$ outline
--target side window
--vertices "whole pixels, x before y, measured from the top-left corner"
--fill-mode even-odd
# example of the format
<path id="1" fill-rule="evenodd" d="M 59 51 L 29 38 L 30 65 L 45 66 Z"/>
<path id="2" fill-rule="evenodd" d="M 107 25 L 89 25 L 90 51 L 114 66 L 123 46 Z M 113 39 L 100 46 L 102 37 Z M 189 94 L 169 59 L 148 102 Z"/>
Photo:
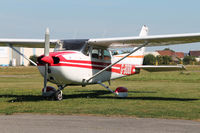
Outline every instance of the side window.
<path id="1" fill-rule="evenodd" d="M 108 50 L 104 50 L 103 52 L 104 56 L 104 60 L 110 60 L 111 58 L 110 52 Z"/>
<path id="2" fill-rule="evenodd" d="M 92 58 L 94 58 L 98 59 L 98 49 L 92 49 Z"/>
<path id="3" fill-rule="evenodd" d="M 110 60 L 111 58 L 110 52 L 108 50 L 95 48 L 93 49 L 92 50 L 92 58 L 94 58 L 104 60 Z"/>
<path id="4" fill-rule="evenodd" d="M 95 48 L 93 49 L 92 50 L 92 58 L 100 59 L 104 59 L 103 58 L 102 50 L 100 49 Z"/>

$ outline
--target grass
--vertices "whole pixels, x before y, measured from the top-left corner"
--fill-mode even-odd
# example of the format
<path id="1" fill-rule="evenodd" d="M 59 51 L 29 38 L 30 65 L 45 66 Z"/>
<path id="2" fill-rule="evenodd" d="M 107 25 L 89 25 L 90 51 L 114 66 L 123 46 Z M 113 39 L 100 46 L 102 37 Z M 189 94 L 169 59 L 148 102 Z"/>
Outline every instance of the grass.
<path id="1" fill-rule="evenodd" d="M 0 67 L 0 114 L 27 113 L 54 114 L 64 115 L 65 114 L 103 115 L 110 116 L 125 116 L 149 118 L 156 118 L 200 120 L 200 66 L 187 66 L 188 71 L 178 72 L 165 72 L 151 73 L 143 71 L 138 75 L 135 75 L 112 81 L 111 84 L 111 89 L 114 89 L 119 86 L 126 86 L 129 90 L 128 98 L 123 99 L 117 98 L 99 85 L 93 85 L 82 88 L 76 86 L 68 87 L 63 91 L 64 95 L 64 100 L 60 101 L 49 101 L 44 99 L 41 95 L 41 89 L 43 86 L 43 79 L 35 67 L 19 67 L 15 68 L 11 67 Z M 54 86 L 56 85 L 48 84 Z"/>

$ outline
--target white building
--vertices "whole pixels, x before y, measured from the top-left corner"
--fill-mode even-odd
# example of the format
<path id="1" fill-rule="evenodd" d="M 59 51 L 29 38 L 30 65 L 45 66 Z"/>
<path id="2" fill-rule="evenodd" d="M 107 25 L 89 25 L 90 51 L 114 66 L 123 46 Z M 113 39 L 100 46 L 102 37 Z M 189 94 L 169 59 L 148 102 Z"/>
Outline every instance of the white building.
<path id="1" fill-rule="evenodd" d="M 0 47 L 0 66 L 21 66 L 19 65 L 27 66 L 29 65 L 29 61 L 28 61 L 21 56 L 13 50 L 11 48 L 7 47 Z M 15 47 L 15 48 L 27 57 L 29 58 L 30 56 L 34 55 L 38 56 L 43 54 L 44 53 L 44 49 L 42 48 L 29 48 Z M 53 49 L 50 49 L 50 51 L 53 51 Z"/>

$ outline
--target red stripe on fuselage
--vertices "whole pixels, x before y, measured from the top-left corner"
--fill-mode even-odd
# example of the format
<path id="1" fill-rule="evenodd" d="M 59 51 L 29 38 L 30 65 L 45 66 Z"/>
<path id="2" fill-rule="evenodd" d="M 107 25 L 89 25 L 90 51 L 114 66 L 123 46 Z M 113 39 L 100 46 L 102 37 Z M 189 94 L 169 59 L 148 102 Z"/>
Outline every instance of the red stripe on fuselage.
<path id="1" fill-rule="evenodd" d="M 100 65 L 106 67 L 104 66 L 108 66 L 112 63 L 98 62 L 92 61 L 78 60 L 68 60 L 64 59 L 66 60 L 61 60 L 61 62 L 72 63 L 78 63 L 85 64 L 96 65 Z M 114 67 L 120 67 L 121 65 L 122 64 L 118 64 L 114 65 Z"/>
<path id="2" fill-rule="evenodd" d="M 81 68 L 92 69 L 101 70 L 108 66 L 110 63 L 95 62 L 89 61 L 72 60 L 67 60 L 67 62 L 63 63 L 54 64 L 50 64 L 50 66 L 61 66 L 76 67 Z M 131 68 L 131 72 L 129 74 L 125 73 L 124 74 L 124 69 L 122 72 L 122 64 L 117 64 L 113 66 L 111 69 L 105 70 L 107 71 L 114 72 L 120 74 L 126 75 L 130 75 L 136 73 L 132 70 L 136 68 L 135 67 L 134 65 L 130 65 L 132 66 Z M 69 64 L 71 63 L 78 63 L 76 64 Z M 113 67 L 117 67 L 119 69 L 113 68 Z M 92 66 L 94 65 L 100 65 L 98 66 Z M 124 68 L 124 63 L 123 65 L 123 70 Z M 102 65 L 99 64 L 104 64 Z"/>
<path id="3" fill-rule="evenodd" d="M 92 69 L 101 70 L 105 68 L 107 66 L 91 66 L 93 65 L 89 66 L 87 65 L 73 64 L 64 63 L 60 63 L 58 64 L 54 64 L 50 66 L 61 66 L 76 67 L 81 68 Z M 117 73 L 120 73 L 120 68 L 118 69 L 112 68 L 105 71 L 109 71 Z"/>
<path id="4" fill-rule="evenodd" d="M 53 63 L 48 65 L 51 66 L 63 66 L 74 67 L 81 68 L 92 69 L 101 70 L 110 65 L 112 63 L 106 62 L 108 63 L 102 62 L 93 61 L 87 60 L 68 60 L 64 57 L 62 56 L 65 55 L 70 54 L 74 54 L 78 52 L 70 51 L 66 51 L 68 52 L 52 52 L 51 51 L 50 56 L 54 56 L 59 58 L 61 63 L 62 62 L 64 63 L 53 64 Z M 106 70 L 112 72 L 113 72 L 125 75 L 130 75 L 135 73 L 132 69 L 130 73 L 131 74 L 124 73 L 124 63 L 123 65 L 121 64 L 115 64 L 111 69 Z M 133 65 L 131 65 L 133 70 L 134 68 L 135 70 L 135 66 Z M 45 66 L 42 64 L 38 64 L 38 66 Z M 113 68 L 113 67 L 117 67 L 119 69 Z M 92 66 L 94 65 L 99 65 L 97 66 Z M 72 64 L 73 63 L 75 64 Z"/>

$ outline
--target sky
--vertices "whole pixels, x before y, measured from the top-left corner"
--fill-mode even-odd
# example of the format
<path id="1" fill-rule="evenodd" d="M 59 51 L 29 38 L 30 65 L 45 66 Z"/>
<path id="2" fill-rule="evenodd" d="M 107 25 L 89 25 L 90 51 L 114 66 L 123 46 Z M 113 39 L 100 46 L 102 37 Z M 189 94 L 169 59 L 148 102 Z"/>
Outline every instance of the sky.
<path id="1" fill-rule="evenodd" d="M 182 33 L 200 33 L 200 7 L 199 9 L 200 1 L 198 0 L 0 0 L 0 38 L 34 38 L 39 39 L 44 38 L 44 34 L 46 27 L 50 28 L 51 39 L 74 39 L 91 38 L 114 37 L 139 36 L 138 35 L 141 29 L 142 25 L 147 25 L 149 28 L 149 35 L 175 34 Z M 167 48 L 170 48 L 176 51 L 188 52 L 190 50 L 200 50 L 200 43 L 196 43 L 194 44 L 167 46 Z M 152 51 L 166 48 L 164 47 L 152 47 L 147 49 L 147 51 Z"/>

